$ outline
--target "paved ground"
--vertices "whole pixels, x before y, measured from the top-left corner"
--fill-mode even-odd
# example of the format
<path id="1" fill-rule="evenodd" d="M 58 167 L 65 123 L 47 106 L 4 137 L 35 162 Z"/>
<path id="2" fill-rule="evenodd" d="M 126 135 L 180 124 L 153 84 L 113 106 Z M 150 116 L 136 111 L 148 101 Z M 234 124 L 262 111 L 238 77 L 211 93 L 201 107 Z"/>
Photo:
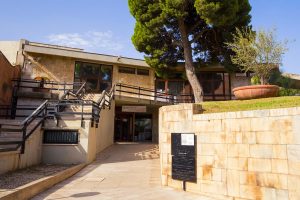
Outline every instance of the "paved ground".
<path id="1" fill-rule="evenodd" d="M 55 200 L 68 199 L 83 199 L 116 200 L 120 199 L 125 200 L 152 200 L 170 200 L 209 200 L 209 198 L 199 196 L 199 195 L 187 193 L 169 188 L 160 186 L 160 170 L 157 146 L 152 144 L 124 144 L 118 144 L 114 145 L 100 154 L 98 156 L 95 162 L 85 168 L 74 176 L 35 197 L 34 200 L 43 199 Z"/>

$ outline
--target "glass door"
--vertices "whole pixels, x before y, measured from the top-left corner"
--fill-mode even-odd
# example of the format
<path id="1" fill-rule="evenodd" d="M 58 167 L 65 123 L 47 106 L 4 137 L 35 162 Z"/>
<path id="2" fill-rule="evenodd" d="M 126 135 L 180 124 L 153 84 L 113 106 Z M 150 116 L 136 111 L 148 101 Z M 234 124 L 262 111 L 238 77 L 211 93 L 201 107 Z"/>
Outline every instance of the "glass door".
<path id="1" fill-rule="evenodd" d="M 152 140 L 152 115 L 150 115 L 136 114 L 135 119 L 135 128 L 134 141 L 137 142 L 151 142 Z"/>

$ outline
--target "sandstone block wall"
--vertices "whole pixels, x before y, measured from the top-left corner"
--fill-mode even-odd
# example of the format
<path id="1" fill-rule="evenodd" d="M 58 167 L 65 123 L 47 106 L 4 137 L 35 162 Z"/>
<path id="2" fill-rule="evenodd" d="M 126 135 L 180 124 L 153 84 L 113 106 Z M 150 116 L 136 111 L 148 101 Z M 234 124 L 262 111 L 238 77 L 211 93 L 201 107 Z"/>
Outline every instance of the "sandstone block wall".
<path id="1" fill-rule="evenodd" d="M 161 159 L 161 173 L 163 185 L 178 188 L 182 188 L 182 182 L 171 179 L 172 172 L 171 165 L 172 160 L 171 151 L 171 133 L 195 133 L 197 137 L 197 183 L 187 183 L 187 191 L 195 192 L 205 194 L 214 197 L 218 197 L 232 199 L 300 199 L 300 108 L 292 108 L 268 110 L 207 114 L 198 114 L 202 106 L 190 104 L 168 106 L 160 108 L 159 121 L 159 140 Z"/>

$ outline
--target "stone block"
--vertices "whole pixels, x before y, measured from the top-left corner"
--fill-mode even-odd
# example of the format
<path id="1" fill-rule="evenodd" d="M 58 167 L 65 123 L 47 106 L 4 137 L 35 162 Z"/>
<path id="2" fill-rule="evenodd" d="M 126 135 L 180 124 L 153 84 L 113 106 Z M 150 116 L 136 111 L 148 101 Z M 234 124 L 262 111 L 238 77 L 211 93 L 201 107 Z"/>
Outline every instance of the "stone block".
<path id="1" fill-rule="evenodd" d="M 250 157 L 255 158 L 272 158 L 273 151 L 273 147 L 272 145 L 268 145 L 254 144 L 255 145 L 250 145 Z"/>
<path id="2" fill-rule="evenodd" d="M 171 175 L 170 177 L 169 175 L 167 179 L 168 183 L 168 186 L 178 189 L 182 189 L 183 185 L 182 181 L 172 179 Z"/>
<path id="3" fill-rule="evenodd" d="M 221 132 L 215 133 L 210 133 L 204 132 L 206 133 L 201 132 L 197 134 L 197 143 L 200 144 L 224 144 L 226 141 L 226 137 L 225 133 Z"/>
<path id="4" fill-rule="evenodd" d="M 288 160 L 290 161 L 294 161 L 299 162 L 300 160 L 300 145 L 287 145 L 287 150 Z"/>
<path id="5" fill-rule="evenodd" d="M 273 149 L 272 157 L 276 159 L 287 159 L 287 146 L 285 145 L 272 145 Z"/>
<path id="6" fill-rule="evenodd" d="M 251 118 L 251 130 L 249 131 L 269 131 L 271 126 L 272 126 L 272 120 L 271 120 L 267 117 L 263 118 Z"/>
<path id="7" fill-rule="evenodd" d="M 198 156 L 197 159 L 198 166 L 213 166 L 214 164 L 214 156 Z"/>
<path id="8" fill-rule="evenodd" d="M 214 181 L 201 181 L 201 192 L 214 194 L 215 195 L 227 195 L 227 190 L 226 183 Z"/>
<path id="9" fill-rule="evenodd" d="M 262 195 L 262 199 L 265 199 L 268 200 L 266 199 L 275 200 L 277 199 L 276 189 L 272 188 L 264 187 L 261 188 Z"/>
<path id="10" fill-rule="evenodd" d="M 213 168 L 212 165 L 206 165 L 202 166 L 202 173 L 201 171 L 202 175 L 202 180 L 212 180 L 212 172 Z"/>
<path id="11" fill-rule="evenodd" d="M 272 159 L 272 173 L 288 174 L 289 170 L 288 165 L 288 161 L 284 159 Z"/>
<path id="12" fill-rule="evenodd" d="M 240 188 L 239 179 L 240 179 L 239 174 L 240 176 L 239 171 L 235 170 L 227 170 L 227 193 L 229 196 L 238 197 L 239 197 Z"/>
<path id="13" fill-rule="evenodd" d="M 276 200 L 285 200 L 289 199 L 289 194 L 288 190 L 278 190 L 277 188 L 276 193 Z"/>
<path id="14" fill-rule="evenodd" d="M 257 180 L 258 176 L 258 173 L 256 172 L 240 171 L 240 184 L 244 185 L 257 186 L 258 184 Z"/>
<path id="15" fill-rule="evenodd" d="M 293 144 L 299 144 L 300 146 L 300 136 L 299 132 L 300 128 L 300 115 L 296 116 L 295 115 L 292 119 L 292 130 L 291 134 L 293 135 Z"/>
<path id="16" fill-rule="evenodd" d="M 248 159 L 246 158 L 228 158 L 227 163 L 227 169 L 234 170 L 248 170 Z"/>
<path id="17" fill-rule="evenodd" d="M 281 141 L 281 134 L 280 132 L 268 131 L 258 131 L 260 132 L 256 132 L 256 140 L 257 144 L 282 144 Z"/>
<path id="18" fill-rule="evenodd" d="M 242 143 L 247 144 L 256 144 L 256 133 L 254 132 L 243 132 L 242 134 L 243 138 L 242 139 Z"/>
<path id="19" fill-rule="evenodd" d="M 272 168 L 271 159 L 263 159 L 253 158 L 249 158 L 248 161 L 248 169 L 249 171 L 262 172 L 271 172 Z"/>
<path id="20" fill-rule="evenodd" d="M 288 161 L 288 166 L 289 174 L 292 175 L 296 175 L 300 176 L 300 161 Z"/>
<path id="21" fill-rule="evenodd" d="M 256 186 L 252 185 L 254 186 L 246 185 L 240 185 L 240 197 L 243 198 L 254 200 L 263 199 L 263 195 L 261 189 L 261 187 Z"/>
<path id="22" fill-rule="evenodd" d="M 211 179 L 211 180 L 216 181 L 220 181 L 221 183 L 222 179 L 222 169 L 218 168 L 214 168 L 213 167 L 212 172 L 211 176 L 212 174 Z"/>
<path id="23" fill-rule="evenodd" d="M 272 123 L 270 127 L 270 131 L 276 131 L 280 130 L 285 131 L 292 131 L 293 126 L 292 119 L 293 119 L 292 116 L 288 116 L 284 117 L 282 116 L 280 117 L 272 117 L 271 123 L 272 121 Z"/>
<path id="24" fill-rule="evenodd" d="M 288 189 L 290 192 L 293 191 L 299 191 L 300 181 L 300 176 L 290 175 L 288 175 Z"/>
<path id="25" fill-rule="evenodd" d="M 258 173 L 256 177 L 257 179 L 257 185 L 262 187 L 266 187 L 280 189 L 288 189 L 288 175 L 279 174 L 267 173 Z"/>
<path id="26" fill-rule="evenodd" d="M 241 126 L 238 122 L 237 124 L 237 119 L 226 119 L 222 120 L 222 130 L 228 132 L 240 132 L 241 130 Z"/>
<path id="27" fill-rule="evenodd" d="M 186 182 L 186 191 L 189 192 L 200 192 L 201 190 L 201 184 L 189 182 Z"/>
<path id="28" fill-rule="evenodd" d="M 247 144 L 232 144 L 228 145 L 228 157 L 249 157 L 249 145 Z"/>

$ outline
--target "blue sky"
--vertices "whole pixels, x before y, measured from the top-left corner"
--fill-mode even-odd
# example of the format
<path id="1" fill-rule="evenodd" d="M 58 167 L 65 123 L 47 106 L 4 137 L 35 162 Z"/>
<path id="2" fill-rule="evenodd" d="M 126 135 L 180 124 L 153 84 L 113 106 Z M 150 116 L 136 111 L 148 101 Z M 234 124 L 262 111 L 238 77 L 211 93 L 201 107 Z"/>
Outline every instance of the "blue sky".
<path id="1" fill-rule="evenodd" d="M 119 55 L 136 58 L 144 58 L 141 53 L 137 52 L 131 42 L 131 36 L 133 32 L 135 22 L 128 9 L 127 0 L 28 0 L 24 1 L 16 0 L 2 0 L 0 10 L 1 25 L 0 40 L 18 40 L 22 38 L 37 42 L 41 42 L 65 45 L 84 48 L 85 50 L 107 54 Z M 264 28 L 270 29 L 276 27 L 279 40 L 288 39 L 290 42 L 288 46 L 290 50 L 284 55 L 283 66 L 283 70 L 287 72 L 300 73 L 300 26 L 298 21 L 300 18 L 300 1 L 294 0 L 274 0 L 270 1 L 264 0 L 250 0 L 252 7 L 252 24 L 255 29 Z"/>

